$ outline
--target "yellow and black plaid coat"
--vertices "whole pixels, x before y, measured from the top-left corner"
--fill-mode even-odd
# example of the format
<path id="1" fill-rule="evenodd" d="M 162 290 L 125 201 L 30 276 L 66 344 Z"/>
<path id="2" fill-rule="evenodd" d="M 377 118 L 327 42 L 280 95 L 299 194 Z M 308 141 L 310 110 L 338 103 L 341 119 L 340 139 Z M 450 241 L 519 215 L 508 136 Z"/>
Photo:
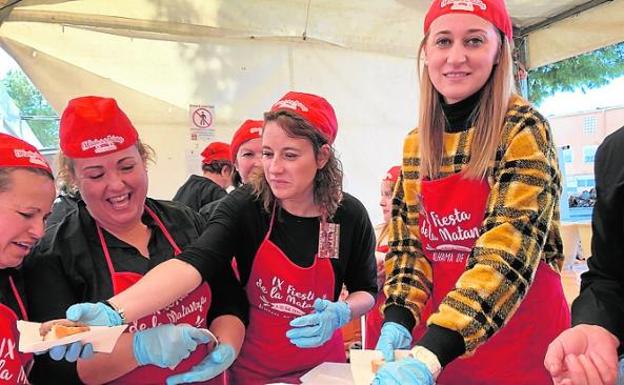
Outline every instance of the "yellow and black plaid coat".
<path id="1" fill-rule="evenodd" d="M 501 143 L 489 170 L 488 178 L 491 190 L 487 203 L 485 216 L 480 229 L 480 235 L 468 260 L 466 269 L 457 282 L 455 289 L 450 292 L 428 322 L 459 333 L 463 338 L 467 355 L 471 353 L 504 325 L 519 306 L 533 280 L 540 259 L 559 272 L 563 261 L 562 246 L 559 228 L 559 201 L 561 190 L 561 181 L 556 151 L 548 122 L 523 99 L 515 97 L 506 116 Z M 388 298 L 385 307 L 393 305 L 409 309 L 418 324 L 420 313 L 432 290 L 432 269 L 422 250 L 418 223 L 421 210 L 419 199 L 420 183 L 419 134 L 416 128 L 405 139 L 402 172 L 395 189 L 389 244 L 390 248 L 385 264 L 387 278 L 384 289 Z M 444 155 L 441 170 L 441 178 L 461 171 L 469 161 L 474 127 L 462 132 L 444 132 Z"/>

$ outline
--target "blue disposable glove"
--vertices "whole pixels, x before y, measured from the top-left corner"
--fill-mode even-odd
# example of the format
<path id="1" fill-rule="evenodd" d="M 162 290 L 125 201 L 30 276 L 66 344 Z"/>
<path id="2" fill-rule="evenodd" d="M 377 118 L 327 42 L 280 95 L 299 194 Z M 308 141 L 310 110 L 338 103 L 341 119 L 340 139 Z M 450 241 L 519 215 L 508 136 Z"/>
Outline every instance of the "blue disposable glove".
<path id="1" fill-rule="evenodd" d="M 66 312 L 66 318 L 72 321 L 81 322 L 93 326 L 118 326 L 123 323 L 120 314 L 118 313 L 109 306 L 101 302 L 96 303 L 85 303 L 75 304 L 69 307 Z"/>
<path id="2" fill-rule="evenodd" d="M 234 361 L 236 357 L 236 354 L 233 348 L 227 344 L 221 343 L 205 358 L 198 364 L 193 367 L 190 371 L 168 377 L 166 383 L 168 385 L 173 385 L 194 382 L 200 382 L 207 381 L 215 377 L 227 369 Z"/>
<path id="3" fill-rule="evenodd" d="M 382 352 L 384 360 L 388 362 L 394 361 L 394 349 L 409 349 L 412 341 L 412 335 L 405 327 L 397 323 L 391 322 L 387 322 L 382 325 L 380 335 L 375 350 L 379 350 Z"/>
<path id="4" fill-rule="evenodd" d="M 405 357 L 407 358 L 392 362 L 386 362 L 377 372 L 373 380 L 372 385 L 401 385 L 405 384 L 416 385 L 434 385 L 434 380 L 431 373 L 424 363 L 417 359 L 412 357 Z"/>
<path id="5" fill-rule="evenodd" d="M 292 320 L 290 324 L 293 328 L 287 331 L 286 335 L 290 340 L 290 342 L 300 348 L 309 348 L 321 346 L 330 339 L 336 330 L 351 320 L 351 312 L 347 303 L 343 301 L 335 302 L 317 298 L 314 303 L 315 312 Z"/>
<path id="6" fill-rule="evenodd" d="M 196 349 L 198 344 L 208 343 L 212 340 L 210 336 L 200 329 L 184 324 L 180 325 L 166 324 L 157 327 L 137 332 L 133 336 L 133 352 L 137 363 L 141 366 L 151 364 L 162 368 L 166 368 L 174 366 L 184 359 L 188 358 L 192 352 Z"/>
<path id="7" fill-rule="evenodd" d="M 64 345 L 56 346 L 47 351 L 37 352 L 34 354 L 39 355 L 43 354 L 47 352 L 52 359 L 56 361 L 65 360 L 69 362 L 75 362 L 78 358 L 83 359 L 90 359 L 93 355 L 93 348 L 92 344 L 88 343 L 84 345 L 78 341 L 73 343 Z"/>

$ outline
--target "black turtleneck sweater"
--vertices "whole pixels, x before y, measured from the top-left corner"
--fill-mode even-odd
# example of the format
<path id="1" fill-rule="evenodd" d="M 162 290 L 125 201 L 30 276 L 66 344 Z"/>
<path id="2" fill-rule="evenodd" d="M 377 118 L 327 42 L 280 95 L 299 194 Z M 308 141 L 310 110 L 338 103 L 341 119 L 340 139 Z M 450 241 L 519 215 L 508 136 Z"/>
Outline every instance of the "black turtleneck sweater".
<path id="1" fill-rule="evenodd" d="M 441 104 L 447 121 L 447 125 L 444 130 L 447 132 L 458 132 L 468 130 L 474 122 L 476 115 L 476 108 L 479 102 L 483 90 L 479 90 L 478 92 L 461 101 L 452 104 L 448 104 L 441 100 Z"/>

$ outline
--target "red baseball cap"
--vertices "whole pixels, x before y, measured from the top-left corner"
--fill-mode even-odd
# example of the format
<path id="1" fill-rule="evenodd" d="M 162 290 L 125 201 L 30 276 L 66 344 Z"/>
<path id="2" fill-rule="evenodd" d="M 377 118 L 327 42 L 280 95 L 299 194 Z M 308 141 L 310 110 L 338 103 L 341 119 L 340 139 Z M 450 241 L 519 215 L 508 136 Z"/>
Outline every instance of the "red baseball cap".
<path id="1" fill-rule="evenodd" d="M 432 22 L 439 17 L 451 13 L 467 13 L 476 15 L 490 22 L 505 34 L 508 40 L 512 42 L 513 36 L 513 25 L 504 0 L 434 0 L 431 5 L 425 17 L 424 26 L 424 33 L 428 32 Z"/>
<path id="2" fill-rule="evenodd" d="M 401 172 L 401 166 L 393 166 L 387 171 L 383 181 L 386 182 L 396 183 Z"/>
<path id="3" fill-rule="evenodd" d="M 337 119 L 333 108 L 326 99 L 316 95 L 291 91 L 285 95 L 272 106 L 271 111 L 286 110 L 291 110 L 309 123 L 328 140 L 331 145 L 336 137 L 338 128 Z"/>
<path id="4" fill-rule="evenodd" d="M 99 156 L 122 150 L 136 144 L 138 137 L 138 133 L 126 115 L 119 107 L 115 99 L 95 96 L 86 96 L 70 100 L 60 119 L 60 147 L 64 154 L 71 158 L 85 158 Z"/>
<path id="5" fill-rule="evenodd" d="M 261 138 L 263 129 L 264 122 L 261 120 L 246 120 L 239 128 L 234 134 L 231 141 L 231 151 L 232 161 L 235 162 L 238 151 L 241 145 L 246 142 L 253 139 Z"/>
<path id="6" fill-rule="evenodd" d="M 0 132 L 0 167 L 13 167 L 36 168 L 42 169 L 53 175 L 52 169 L 43 155 L 35 147 L 23 140 Z"/>
<path id="7" fill-rule="evenodd" d="M 203 150 L 201 154 L 203 158 L 201 163 L 208 164 L 214 161 L 220 160 L 224 160 L 231 161 L 231 156 L 230 145 L 226 143 L 222 142 L 212 142 Z"/>

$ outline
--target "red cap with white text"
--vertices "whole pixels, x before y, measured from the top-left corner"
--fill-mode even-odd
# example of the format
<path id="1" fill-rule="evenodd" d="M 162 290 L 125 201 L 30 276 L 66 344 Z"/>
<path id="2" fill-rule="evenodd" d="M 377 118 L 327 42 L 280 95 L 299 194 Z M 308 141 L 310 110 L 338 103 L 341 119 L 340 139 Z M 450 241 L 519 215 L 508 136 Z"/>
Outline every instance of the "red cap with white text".
<path id="1" fill-rule="evenodd" d="M 13 167 L 36 168 L 42 169 L 46 171 L 51 175 L 53 174 L 52 169 L 43 155 L 34 146 L 23 140 L 4 133 L 0 133 L 0 167 Z"/>
<path id="2" fill-rule="evenodd" d="M 508 40 L 512 42 L 513 36 L 513 25 L 504 0 L 434 0 L 431 5 L 425 17 L 424 26 L 424 33 L 428 32 L 432 22 L 439 17 L 451 13 L 467 13 L 476 15 L 490 22 L 506 35 Z"/>
<path id="3" fill-rule="evenodd" d="M 235 161 L 239 149 L 242 144 L 250 140 L 254 139 L 261 138 L 263 129 L 264 122 L 261 120 L 246 120 L 234 134 L 231 143 L 231 151 L 232 161 Z"/>
<path id="4" fill-rule="evenodd" d="M 386 182 L 396 183 L 401 172 L 401 166 L 393 166 L 387 171 L 383 181 Z"/>
<path id="5" fill-rule="evenodd" d="M 272 106 L 271 111 L 285 110 L 291 110 L 296 114 L 300 116 L 313 126 L 319 132 L 328 140 L 329 144 L 333 143 L 336 137 L 338 129 L 337 119 L 333 108 L 326 99 L 316 95 L 291 91 L 286 94 Z"/>
<path id="6" fill-rule="evenodd" d="M 138 133 L 126 115 L 119 107 L 115 99 L 95 96 L 86 96 L 70 100 L 61 117 L 60 124 L 60 147 L 64 154 L 71 158 L 87 158 L 105 155 L 125 149 L 137 143 Z"/>

